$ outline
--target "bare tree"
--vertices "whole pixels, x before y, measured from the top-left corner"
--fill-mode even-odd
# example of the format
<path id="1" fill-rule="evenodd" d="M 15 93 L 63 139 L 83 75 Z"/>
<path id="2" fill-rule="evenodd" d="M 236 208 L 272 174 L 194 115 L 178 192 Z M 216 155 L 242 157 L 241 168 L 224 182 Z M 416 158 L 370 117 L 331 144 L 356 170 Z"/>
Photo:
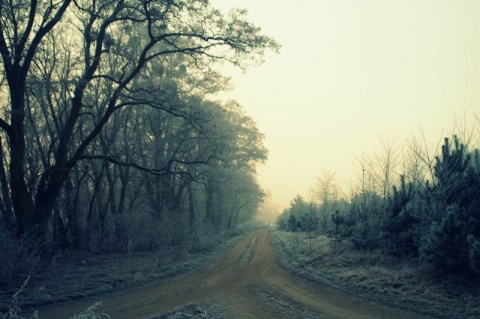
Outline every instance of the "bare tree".
<path id="1" fill-rule="evenodd" d="M 339 188 L 336 183 L 335 178 L 335 174 L 331 171 L 327 170 L 323 170 L 321 174 L 317 179 L 315 187 L 314 192 L 319 203 L 320 210 L 321 216 L 321 221 L 320 225 L 323 232 L 327 232 L 327 224 L 330 219 L 329 216 L 334 212 L 337 200 L 339 199 Z"/>
<path id="2" fill-rule="evenodd" d="M 127 164 L 111 156 L 96 154 L 91 146 L 116 113 L 128 107 L 144 105 L 172 112 L 172 107 L 157 99 L 162 90 L 156 87 L 139 87 L 134 84 L 141 76 L 147 74 L 152 61 L 180 54 L 194 61 L 200 68 L 222 59 L 244 68 L 248 61 L 258 61 L 266 48 L 277 49 L 278 45 L 271 39 L 260 34 L 260 29 L 245 21 L 245 11 L 232 11 L 227 18 L 204 1 L 135 1 L 131 0 L 111 1 L 86 0 L 53 2 L 25 1 L 12 2 L 6 1 L 0 3 L 0 52 L 2 60 L 2 74 L 6 81 L 2 83 L 2 90 L 8 95 L 9 105 L 3 105 L 4 117 L 0 118 L 0 126 L 7 138 L 9 174 L 9 187 L 18 234 L 22 234 L 26 228 L 44 225 L 52 213 L 55 202 L 74 167 L 82 160 L 102 159 L 118 165 Z M 26 114 L 39 104 L 43 105 L 44 126 L 49 133 L 45 136 L 35 128 L 36 123 L 26 120 Z M 39 149 L 38 139 L 43 148 L 37 151 L 42 160 L 35 163 L 38 176 L 31 175 L 26 149 Z M 45 80 L 45 91 L 30 99 L 29 84 Z M 64 60 L 52 54 L 46 69 L 42 70 L 41 58 L 56 49 L 63 51 Z M 53 85 L 52 92 L 59 92 L 55 101 L 50 101 L 46 84 Z M 61 47 L 62 34 L 69 36 L 69 47 Z M 143 168 L 154 173 L 168 172 L 172 167 L 168 165 L 161 170 Z M 141 164 L 132 162 L 125 165 L 142 169 Z M 29 137 L 30 131 L 37 137 L 36 141 Z"/>

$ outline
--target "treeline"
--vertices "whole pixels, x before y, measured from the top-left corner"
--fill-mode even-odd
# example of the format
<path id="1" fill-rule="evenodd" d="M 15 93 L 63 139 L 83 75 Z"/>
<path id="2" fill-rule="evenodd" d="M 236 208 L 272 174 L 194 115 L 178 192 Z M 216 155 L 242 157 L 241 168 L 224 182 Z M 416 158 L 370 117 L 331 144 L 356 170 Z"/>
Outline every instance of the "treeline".
<path id="1" fill-rule="evenodd" d="M 319 177 L 315 192 L 316 196 L 310 203 L 298 196 L 277 220 L 277 225 L 280 230 L 308 232 L 313 235 L 324 234 L 331 236 L 333 244 L 348 243 L 354 249 L 366 252 L 377 251 L 396 256 L 405 260 L 417 259 L 427 264 L 440 273 L 458 274 L 470 276 L 480 272 L 480 158 L 478 149 L 470 149 L 457 135 L 452 138 L 445 138 L 438 155 L 429 157 L 427 148 L 414 139 L 409 142 L 400 156 L 400 149 L 391 144 L 383 144 L 383 153 L 371 159 L 359 160 L 359 181 L 352 186 L 350 197 L 343 195 L 336 184 L 332 173 L 326 172 Z"/>
<path id="2" fill-rule="evenodd" d="M 260 62 L 266 49 L 278 50 L 278 44 L 245 19 L 246 11 L 234 10 L 226 15 L 211 7 L 208 1 L 179 1 L 93 0 L 45 2 L 23 1 L 0 1 L 0 147 L 0 254 L 2 274 L 7 276 L 16 270 L 13 259 L 22 260 L 22 247 L 37 245 L 43 253 L 68 248 L 98 251 L 102 250 L 131 251 L 190 241 L 200 249 L 205 245 L 204 234 L 216 234 L 251 219 L 264 195 L 255 178 L 255 165 L 267 158 L 262 135 L 237 103 L 213 101 L 212 95 L 229 87 L 228 79 L 214 71 L 214 63 L 227 62 L 242 68 Z"/>

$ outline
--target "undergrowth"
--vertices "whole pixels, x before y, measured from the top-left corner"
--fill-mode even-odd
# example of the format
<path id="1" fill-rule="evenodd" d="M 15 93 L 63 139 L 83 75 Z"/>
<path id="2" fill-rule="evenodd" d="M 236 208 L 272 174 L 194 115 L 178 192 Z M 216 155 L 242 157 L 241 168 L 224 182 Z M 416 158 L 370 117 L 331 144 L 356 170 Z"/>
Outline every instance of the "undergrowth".
<path id="1" fill-rule="evenodd" d="M 4 313 L 0 312 L 0 318 L 3 319 L 25 319 L 27 318 L 20 315 L 21 311 L 21 308 L 18 303 L 18 299 L 19 295 L 23 292 L 28 283 L 30 279 L 30 275 L 20 288 L 12 297 L 11 303 L 6 313 Z M 38 312 L 39 311 L 35 311 L 31 317 L 28 318 L 32 319 L 39 319 Z"/>
<path id="2" fill-rule="evenodd" d="M 111 317 L 107 314 L 103 313 L 97 313 L 97 308 L 101 306 L 102 302 L 96 302 L 91 306 L 86 309 L 79 314 L 78 315 L 74 315 L 71 319 L 108 319 Z"/>
<path id="3" fill-rule="evenodd" d="M 38 262 L 38 252 L 40 248 L 27 234 L 20 238 L 15 238 L 6 231 L 0 230 L 0 284 L 7 282 L 16 276 L 24 272 L 29 273 L 34 269 Z"/>

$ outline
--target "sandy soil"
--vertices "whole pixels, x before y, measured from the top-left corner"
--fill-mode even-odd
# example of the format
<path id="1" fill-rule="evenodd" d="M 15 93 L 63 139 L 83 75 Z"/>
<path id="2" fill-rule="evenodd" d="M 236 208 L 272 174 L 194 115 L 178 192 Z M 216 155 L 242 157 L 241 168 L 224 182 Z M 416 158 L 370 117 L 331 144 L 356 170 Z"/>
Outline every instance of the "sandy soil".
<path id="1" fill-rule="evenodd" d="M 238 318 L 300 318 L 351 319 L 356 318 L 423 319 L 428 317 L 391 308 L 355 297 L 346 293 L 297 278 L 291 274 L 277 263 L 274 249 L 270 240 L 269 230 L 257 230 L 248 235 L 228 252 L 223 257 L 220 261 L 196 273 L 151 287 L 110 297 L 104 300 L 100 310 L 109 314 L 114 319 L 152 318 L 186 305 L 212 303 L 218 304 Z M 41 318 L 58 319 L 68 318 L 86 308 L 92 302 L 77 302 L 41 311 Z"/>

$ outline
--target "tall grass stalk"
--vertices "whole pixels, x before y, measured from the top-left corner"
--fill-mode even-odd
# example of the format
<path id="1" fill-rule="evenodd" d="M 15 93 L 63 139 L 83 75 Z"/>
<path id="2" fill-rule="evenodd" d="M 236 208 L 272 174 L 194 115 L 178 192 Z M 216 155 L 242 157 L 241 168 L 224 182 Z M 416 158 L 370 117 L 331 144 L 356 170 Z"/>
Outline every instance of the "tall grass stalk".
<path id="1" fill-rule="evenodd" d="M 11 303 L 8 309 L 5 313 L 0 312 L 0 319 L 40 319 L 39 313 L 36 309 L 30 317 L 24 317 L 21 313 L 21 308 L 18 302 L 19 295 L 23 292 L 28 283 L 30 279 L 29 275 L 20 288 L 12 297 Z M 83 311 L 79 314 L 72 317 L 69 319 L 110 319 L 110 315 L 103 313 L 97 313 L 97 309 L 101 306 L 102 302 L 95 302 L 94 304 Z"/>

